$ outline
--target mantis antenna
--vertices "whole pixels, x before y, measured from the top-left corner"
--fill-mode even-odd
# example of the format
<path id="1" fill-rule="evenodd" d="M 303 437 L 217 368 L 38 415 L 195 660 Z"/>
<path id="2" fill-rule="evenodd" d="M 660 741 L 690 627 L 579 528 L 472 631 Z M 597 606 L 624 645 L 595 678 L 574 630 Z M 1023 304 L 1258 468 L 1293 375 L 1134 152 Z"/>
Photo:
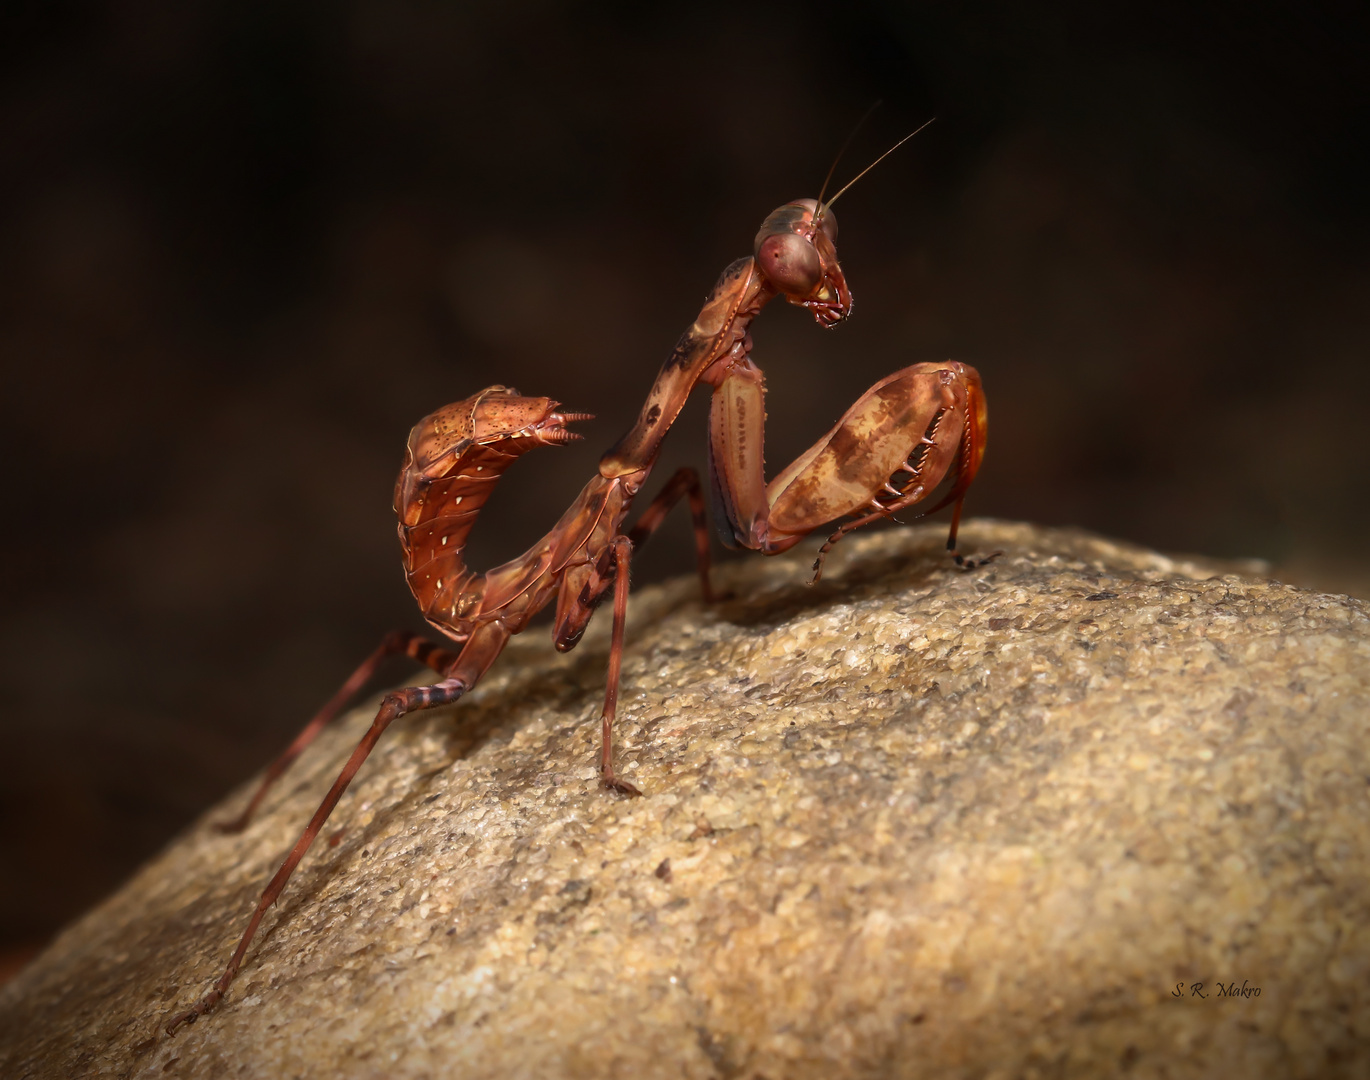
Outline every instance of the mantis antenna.
<path id="1" fill-rule="evenodd" d="M 935 121 L 935 116 L 901 139 L 882 154 L 843 187 L 824 205 L 820 194 L 818 211 L 815 215 L 815 221 L 820 220 L 824 211 L 832 206 L 837 200 L 843 194 L 893 152 Z"/>
<path id="2" fill-rule="evenodd" d="M 822 184 L 817 201 L 820 214 L 823 203 L 823 197 L 839 162 L 866 121 L 882 104 L 882 99 L 877 99 L 867 110 L 854 126 L 833 160 Z"/>

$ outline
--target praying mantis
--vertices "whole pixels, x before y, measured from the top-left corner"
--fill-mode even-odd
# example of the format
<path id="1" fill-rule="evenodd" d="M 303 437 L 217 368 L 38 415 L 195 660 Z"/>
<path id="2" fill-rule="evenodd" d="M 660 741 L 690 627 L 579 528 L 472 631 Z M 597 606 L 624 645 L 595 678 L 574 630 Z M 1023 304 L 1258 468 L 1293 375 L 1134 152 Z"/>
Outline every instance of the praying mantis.
<path id="1" fill-rule="evenodd" d="M 225 996 L 261 923 L 371 751 L 392 722 L 411 712 L 457 702 L 490 669 L 510 639 L 555 599 L 553 642 L 560 652 L 575 647 L 604 594 L 613 589 L 613 624 L 601 729 L 600 772 L 602 787 L 632 798 L 643 794 L 615 771 L 612 743 L 624 642 L 631 556 L 683 497 L 691 508 L 703 597 L 709 602 L 709 542 L 702 485 L 694 468 L 680 468 L 629 529 L 624 525 L 655 464 L 662 442 L 695 387 L 710 386 L 709 479 L 718 528 L 725 543 L 771 555 L 787 550 L 817 528 L 846 517 L 818 552 L 813 581 L 818 580 L 826 552 L 847 533 L 928 499 L 947 480 L 945 492 L 926 512 L 954 506 L 947 547 L 954 552 L 963 499 L 984 458 L 987 416 L 981 381 L 973 366 L 953 361 L 915 364 L 881 379 L 856 401 L 825 435 L 768 483 L 764 475 L 764 381 L 752 357 L 751 324 L 766 304 L 780 296 L 808 310 L 821 327 L 833 327 L 849 316 L 853 300 L 836 253 L 837 224 L 830 207 L 850 184 L 830 200 L 800 199 L 780 207 L 764 219 L 751 255 L 730 263 L 661 368 L 633 425 L 601 458 L 596 472 L 548 534 L 520 557 L 481 574 L 467 567 L 462 554 L 473 524 L 505 469 L 536 446 L 560 446 L 582 437 L 567 426 L 591 415 L 561 410 L 559 402 L 496 385 L 430 414 L 412 429 L 393 501 L 407 582 L 426 620 L 451 643 L 444 648 L 409 632 L 393 633 L 367 658 L 268 770 L 241 817 L 221 827 L 231 832 L 244 828 L 270 787 L 390 655 L 405 654 L 437 672 L 437 682 L 391 691 L 285 860 L 266 887 L 223 972 L 208 993 L 165 1025 L 168 1035 L 209 1011 Z"/>

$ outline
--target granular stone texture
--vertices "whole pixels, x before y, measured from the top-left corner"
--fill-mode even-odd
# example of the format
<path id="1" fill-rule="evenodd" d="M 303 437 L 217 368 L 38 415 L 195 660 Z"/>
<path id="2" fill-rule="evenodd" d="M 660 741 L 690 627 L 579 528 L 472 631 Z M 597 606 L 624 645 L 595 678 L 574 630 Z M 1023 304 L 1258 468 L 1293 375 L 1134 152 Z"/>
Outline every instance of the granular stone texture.
<path id="1" fill-rule="evenodd" d="M 243 806 L 246 788 L 188 832 L 0 993 L 0 1074 L 6 1077 L 768 1077 L 1309 1077 L 1370 1075 L 1370 622 L 1365 605 L 1073 533 L 982 521 L 966 529 L 964 549 L 1005 553 L 972 573 L 951 566 L 938 528 L 892 530 L 839 544 L 820 586 L 806 588 L 808 556 L 730 563 L 718 576 L 735 597 L 705 609 L 691 580 L 640 590 L 631 606 L 618 760 L 646 797 L 632 800 L 597 788 L 595 762 L 608 633 L 607 611 L 578 651 L 558 657 L 538 630 L 518 639 L 479 689 L 457 707 L 405 719 L 384 739 L 265 925 L 226 1001 L 171 1040 L 159 1028 L 216 978 L 261 889 L 371 717 L 361 708 L 306 754 L 245 835 L 221 837 L 208 826 Z"/>

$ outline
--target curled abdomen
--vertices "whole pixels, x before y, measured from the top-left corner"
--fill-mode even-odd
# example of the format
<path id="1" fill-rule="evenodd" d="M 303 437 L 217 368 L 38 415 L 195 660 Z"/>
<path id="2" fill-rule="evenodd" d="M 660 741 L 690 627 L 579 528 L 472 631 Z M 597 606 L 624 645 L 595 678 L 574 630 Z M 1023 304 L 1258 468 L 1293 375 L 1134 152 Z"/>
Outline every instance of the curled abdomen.
<path id="1" fill-rule="evenodd" d="M 463 555 L 469 533 L 501 474 L 519 456 L 538 445 L 560 445 L 580 437 L 564 426 L 588 415 L 556 412 L 558 403 L 548 398 L 526 398 L 503 386 L 494 386 L 425 417 L 410 433 L 405 461 L 396 484 L 394 502 L 407 581 L 425 617 L 438 629 L 461 641 L 471 633 L 470 617 L 477 611 L 484 589 L 484 577 L 465 566 Z"/>

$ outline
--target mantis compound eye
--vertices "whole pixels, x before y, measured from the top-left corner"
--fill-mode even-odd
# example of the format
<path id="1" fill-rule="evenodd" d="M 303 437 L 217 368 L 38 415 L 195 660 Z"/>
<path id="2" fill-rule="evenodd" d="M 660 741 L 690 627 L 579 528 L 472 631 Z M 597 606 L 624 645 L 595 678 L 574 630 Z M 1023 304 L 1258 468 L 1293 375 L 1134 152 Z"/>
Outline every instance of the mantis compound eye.
<path id="1" fill-rule="evenodd" d="M 810 242 L 798 234 L 787 231 L 768 236 L 757 246 L 756 259 L 767 279 L 786 294 L 808 296 L 822 277 L 822 267 L 818 253 Z"/>

